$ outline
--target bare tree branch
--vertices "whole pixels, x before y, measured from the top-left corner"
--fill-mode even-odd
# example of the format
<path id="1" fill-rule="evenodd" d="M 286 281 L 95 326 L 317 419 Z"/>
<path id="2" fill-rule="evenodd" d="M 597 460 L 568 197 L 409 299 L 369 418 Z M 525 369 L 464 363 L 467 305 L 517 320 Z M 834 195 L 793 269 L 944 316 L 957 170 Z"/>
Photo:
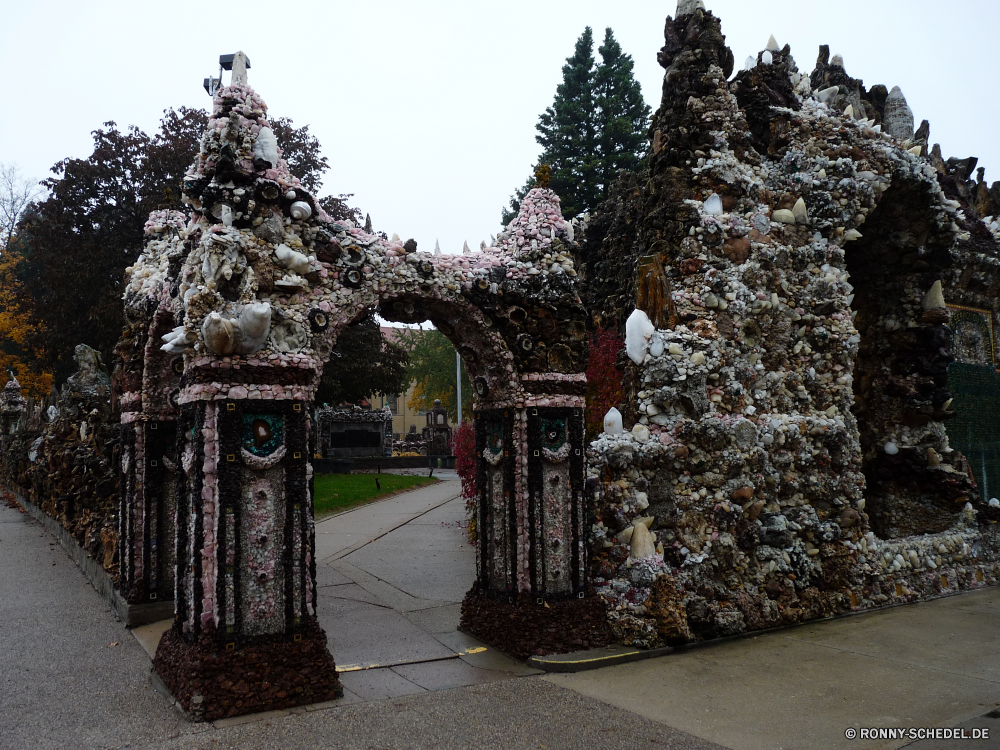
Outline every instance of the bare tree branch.
<path id="1" fill-rule="evenodd" d="M 22 176 L 18 165 L 0 163 L 0 252 L 6 248 L 13 236 L 17 224 L 27 207 L 42 196 L 44 192 L 38 182 Z"/>

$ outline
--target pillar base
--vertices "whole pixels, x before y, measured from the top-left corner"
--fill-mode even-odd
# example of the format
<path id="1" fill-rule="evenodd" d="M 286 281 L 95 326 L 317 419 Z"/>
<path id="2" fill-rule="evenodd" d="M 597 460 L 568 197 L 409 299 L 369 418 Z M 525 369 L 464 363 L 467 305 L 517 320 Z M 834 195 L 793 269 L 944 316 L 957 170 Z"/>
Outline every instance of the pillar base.
<path id="1" fill-rule="evenodd" d="M 154 670 L 191 720 L 206 721 L 333 700 L 343 696 L 332 655 L 328 651 L 325 632 L 314 622 L 303 630 L 299 641 L 283 636 L 261 637 L 228 651 L 214 632 L 206 629 L 192 642 L 186 642 L 176 626 L 166 632 L 159 643 L 153 663 Z"/>
<path id="2" fill-rule="evenodd" d="M 462 606 L 461 626 L 462 630 L 520 660 L 526 660 L 533 656 L 565 653 L 602 647 L 614 642 L 602 600 L 593 594 L 581 599 L 571 599 L 538 604 L 534 598 L 522 594 L 512 603 L 506 600 L 497 600 L 481 594 L 477 584 L 465 596 Z"/>

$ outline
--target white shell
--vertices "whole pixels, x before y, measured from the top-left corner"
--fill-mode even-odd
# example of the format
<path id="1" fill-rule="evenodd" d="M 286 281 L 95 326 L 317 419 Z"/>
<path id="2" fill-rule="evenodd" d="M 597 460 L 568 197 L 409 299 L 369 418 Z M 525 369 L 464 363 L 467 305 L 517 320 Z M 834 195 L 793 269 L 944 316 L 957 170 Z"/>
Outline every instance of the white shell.
<path id="1" fill-rule="evenodd" d="M 289 212 L 292 217 L 297 220 L 307 219 L 311 216 L 312 212 L 311 206 L 307 202 L 301 201 L 295 201 L 290 207 Z"/>

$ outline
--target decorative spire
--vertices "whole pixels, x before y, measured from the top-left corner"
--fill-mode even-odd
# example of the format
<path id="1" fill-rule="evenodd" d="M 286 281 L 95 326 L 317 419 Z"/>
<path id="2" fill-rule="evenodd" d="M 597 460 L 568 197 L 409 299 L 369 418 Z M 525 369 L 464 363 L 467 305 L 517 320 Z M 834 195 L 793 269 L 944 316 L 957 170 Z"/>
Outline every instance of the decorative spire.
<path id="1" fill-rule="evenodd" d="M 232 72 L 231 85 L 240 84 L 247 85 L 247 58 L 244 52 L 238 51 L 234 56 L 232 67 Z"/>

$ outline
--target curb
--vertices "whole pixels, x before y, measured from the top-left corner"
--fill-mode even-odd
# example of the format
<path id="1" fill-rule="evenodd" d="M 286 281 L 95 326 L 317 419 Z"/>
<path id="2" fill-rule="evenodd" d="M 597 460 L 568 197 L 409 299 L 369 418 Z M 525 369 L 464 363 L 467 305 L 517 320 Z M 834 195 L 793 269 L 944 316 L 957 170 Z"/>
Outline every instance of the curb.
<path id="1" fill-rule="evenodd" d="M 130 604 L 117 591 L 112 580 L 105 570 L 89 555 L 57 520 L 47 514 L 39 507 L 26 499 L 16 492 L 7 490 L 33 519 L 40 522 L 52 535 L 56 537 L 67 553 L 98 593 L 105 598 L 120 621 L 130 628 L 172 618 L 174 614 L 174 601 L 168 601 L 146 604 Z"/>
<path id="2" fill-rule="evenodd" d="M 674 652 L 674 647 L 665 647 L 653 649 L 641 649 L 627 646 L 613 645 L 607 647 L 564 654 L 531 657 L 526 661 L 529 666 L 551 673 L 572 673 L 586 671 L 664 656 Z"/>

